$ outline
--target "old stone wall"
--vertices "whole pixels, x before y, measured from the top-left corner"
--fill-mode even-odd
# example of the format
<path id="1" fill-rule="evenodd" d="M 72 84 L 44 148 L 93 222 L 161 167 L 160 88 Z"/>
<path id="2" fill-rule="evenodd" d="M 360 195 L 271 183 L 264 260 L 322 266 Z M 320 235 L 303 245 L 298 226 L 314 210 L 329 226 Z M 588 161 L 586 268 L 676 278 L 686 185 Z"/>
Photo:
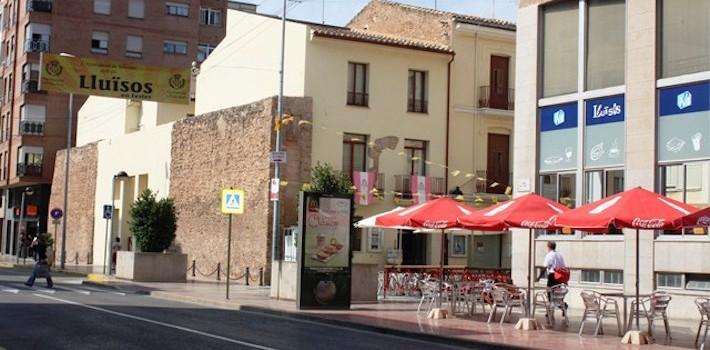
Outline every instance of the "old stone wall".
<path id="1" fill-rule="evenodd" d="M 269 183 L 273 172 L 269 157 L 274 146 L 274 123 L 277 103 L 275 98 L 269 98 L 247 105 L 234 107 L 180 120 L 174 124 L 172 135 L 172 157 L 170 177 L 170 194 L 174 199 L 179 218 L 175 245 L 177 249 L 187 254 L 190 261 L 195 259 L 198 270 L 207 275 L 215 270 L 218 262 L 226 270 L 228 216 L 220 213 L 220 195 L 222 190 L 231 187 L 244 190 L 246 206 L 244 215 L 233 215 L 232 276 L 242 275 L 245 267 L 250 267 L 253 275 L 257 273 L 259 268 L 263 268 L 268 278 L 271 259 L 271 223 L 272 205 L 269 199 Z M 312 105 L 310 98 L 285 98 L 285 113 L 295 117 L 282 127 L 288 158 L 282 177 L 285 185 L 282 189 L 282 225 L 295 224 L 297 216 L 296 201 L 300 184 L 307 181 L 310 174 L 310 154 L 311 136 L 310 125 Z"/>
<path id="2" fill-rule="evenodd" d="M 88 264 L 92 260 L 91 253 L 93 249 L 95 195 L 96 187 L 98 150 L 96 142 L 71 149 L 69 176 L 68 207 L 65 211 L 67 216 L 66 246 L 65 247 L 67 264 L 75 264 L 78 257 L 78 264 Z M 63 208 L 64 180 L 64 171 L 66 150 L 61 150 L 56 153 L 56 159 L 49 203 L 49 208 Z M 57 227 L 57 237 L 55 237 L 55 259 L 59 262 L 61 245 L 61 222 Z M 48 221 L 49 232 L 54 234 L 51 216 Z"/>
<path id="3" fill-rule="evenodd" d="M 354 29 L 377 33 L 386 34 L 434 42 L 444 45 L 450 45 L 450 34 L 452 30 L 453 16 L 445 12 L 433 10 L 424 10 L 405 5 L 379 0 L 373 0 L 367 5 L 348 23 L 347 27 Z"/>

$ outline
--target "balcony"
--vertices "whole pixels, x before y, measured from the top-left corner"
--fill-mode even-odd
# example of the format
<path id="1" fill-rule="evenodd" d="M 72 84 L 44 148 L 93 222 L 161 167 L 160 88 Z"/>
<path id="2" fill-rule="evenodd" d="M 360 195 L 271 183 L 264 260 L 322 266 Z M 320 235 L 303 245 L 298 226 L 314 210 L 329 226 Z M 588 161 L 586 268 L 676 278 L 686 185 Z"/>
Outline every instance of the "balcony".
<path id="1" fill-rule="evenodd" d="M 367 107 L 369 103 L 369 95 L 368 93 L 364 93 L 354 92 L 348 91 L 347 96 L 347 104 L 349 105 L 358 106 L 362 106 Z"/>
<path id="2" fill-rule="evenodd" d="M 376 192 L 382 193 L 384 192 L 385 184 L 385 177 L 383 173 L 377 173 L 375 177 L 375 181 L 374 188 L 378 191 Z M 352 174 L 347 174 L 343 173 L 354 186 L 357 186 L 354 182 L 352 178 Z"/>
<path id="3" fill-rule="evenodd" d="M 22 82 L 22 93 L 34 93 L 38 91 L 38 81 L 36 80 L 26 80 Z"/>
<path id="4" fill-rule="evenodd" d="M 29 0 L 27 3 L 27 11 L 30 12 L 52 12 L 52 1 L 48 0 Z"/>
<path id="5" fill-rule="evenodd" d="M 30 39 L 25 42 L 25 52 L 29 53 L 33 53 L 46 52 L 49 50 L 49 41 L 47 40 L 38 40 Z"/>
<path id="6" fill-rule="evenodd" d="M 479 108 L 486 108 L 502 110 L 514 110 L 514 89 L 510 88 L 493 88 L 492 91 L 490 86 L 481 86 L 479 89 Z"/>
<path id="7" fill-rule="evenodd" d="M 405 200 L 412 199 L 411 180 L 411 175 L 395 175 L 395 192 L 400 198 Z M 431 190 L 431 195 L 442 195 L 446 194 L 445 181 L 444 177 L 428 177 L 430 182 Z"/>
<path id="8" fill-rule="evenodd" d="M 30 164 L 18 163 L 17 166 L 16 173 L 17 177 L 24 177 L 28 176 L 35 177 L 41 177 L 43 168 L 41 164 Z"/>
<path id="9" fill-rule="evenodd" d="M 22 120 L 20 123 L 20 135 L 43 135 L 44 127 L 44 122 L 40 121 Z"/>

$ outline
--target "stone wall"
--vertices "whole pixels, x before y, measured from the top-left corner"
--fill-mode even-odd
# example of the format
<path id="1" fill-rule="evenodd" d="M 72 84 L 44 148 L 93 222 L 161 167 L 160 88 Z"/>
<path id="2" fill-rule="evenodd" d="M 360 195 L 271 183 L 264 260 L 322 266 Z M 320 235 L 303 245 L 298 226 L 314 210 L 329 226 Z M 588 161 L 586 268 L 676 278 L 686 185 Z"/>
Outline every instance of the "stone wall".
<path id="1" fill-rule="evenodd" d="M 433 10 L 427 10 L 381 0 L 373 0 L 358 13 L 348 24 L 349 28 L 371 32 L 393 35 L 438 43 L 444 45 L 450 45 L 450 36 L 454 16 L 445 12 Z"/>
<path id="2" fill-rule="evenodd" d="M 98 150 L 96 142 L 84 146 L 71 149 L 68 200 L 66 242 L 65 248 L 67 264 L 74 264 L 77 257 L 80 264 L 85 264 L 89 262 L 93 248 L 95 195 L 96 187 Z M 56 153 L 56 159 L 49 203 L 49 208 L 63 208 L 64 180 L 64 171 L 66 150 L 61 150 Z M 61 223 L 57 226 L 58 230 L 55 241 L 56 261 L 60 260 L 61 238 Z M 51 216 L 48 221 L 49 232 L 54 233 Z"/>
<path id="3" fill-rule="evenodd" d="M 222 189 L 231 187 L 245 190 L 245 214 L 233 216 L 232 275 L 241 275 L 246 267 L 250 267 L 253 274 L 263 267 L 268 281 L 271 262 L 271 223 L 272 205 L 269 199 L 269 184 L 273 171 L 269 158 L 274 142 L 274 120 L 276 113 L 277 99 L 272 97 L 246 105 L 234 107 L 180 120 L 174 124 L 172 135 L 172 157 L 170 177 L 170 194 L 174 199 L 179 218 L 175 245 L 177 249 L 187 254 L 189 261 L 195 260 L 198 269 L 205 274 L 213 272 L 219 262 L 226 271 L 227 231 L 228 216 L 220 213 L 220 196 Z M 298 190 L 303 182 L 307 182 L 310 175 L 310 160 L 311 132 L 309 123 L 298 123 L 302 120 L 311 121 L 312 105 L 310 98 L 285 98 L 285 113 L 295 117 L 282 128 L 288 159 L 281 180 L 288 182 L 282 189 L 282 227 L 296 223 Z"/>

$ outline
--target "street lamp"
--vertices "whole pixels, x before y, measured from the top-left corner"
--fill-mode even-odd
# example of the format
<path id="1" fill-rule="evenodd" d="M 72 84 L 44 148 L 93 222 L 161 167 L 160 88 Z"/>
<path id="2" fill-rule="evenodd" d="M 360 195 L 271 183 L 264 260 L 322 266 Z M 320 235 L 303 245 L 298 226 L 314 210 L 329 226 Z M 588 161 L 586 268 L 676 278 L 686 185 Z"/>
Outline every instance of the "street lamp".
<path id="1" fill-rule="evenodd" d="M 112 225 L 113 216 L 111 213 L 111 219 L 106 219 L 106 234 L 105 255 L 104 274 L 110 274 L 112 261 L 110 251 L 111 253 L 111 239 L 113 236 L 113 223 Z M 110 204 L 113 211 L 115 187 L 116 180 L 120 180 L 130 177 L 125 171 L 120 171 L 112 177 L 111 191 L 110 196 Z"/>
<path id="2" fill-rule="evenodd" d="M 23 191 L 21 197 L 20 219 L 18 224 L 19 228 L 18 237 L 16 241 L 16 260 L 19 264 L 20 253 L 21 255 L 20 248 L 20 243 L 22 239 L 22 233 L 24 230 L 26 235 L 26 230 L 27 229 L 23 230 L 23 225 L 25 213 L 25 196 L 31 196 L 34 194 L 34 190 L 30 187 L 26 187 Z"/>
<path id="3" fill-rule="evenodd" d="M 73 93 L 69 93 L 68 113 L 67 132 L 67 143 L 65 155 L 64 183 L 63 206 L 64 214 L 62 220 L 61 245 L 60 258 L 60 268 L 65 269 L 66 253 L 65 248 L 67 219 L 68 217 L 68 192 L 69 178 L 70 158 L 70 154 L 72 143 L 73 113 Z M 73 58 L 77 58 L 74 55 L 62 52 L 59 56 Z"/>

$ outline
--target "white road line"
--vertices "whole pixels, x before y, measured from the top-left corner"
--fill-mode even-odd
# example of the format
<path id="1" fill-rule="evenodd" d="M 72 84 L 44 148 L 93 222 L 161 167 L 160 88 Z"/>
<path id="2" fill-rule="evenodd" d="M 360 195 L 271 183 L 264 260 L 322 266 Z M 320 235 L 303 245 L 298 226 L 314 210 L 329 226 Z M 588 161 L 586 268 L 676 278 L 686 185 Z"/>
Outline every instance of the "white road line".
<path id="1" fill-rule="evenodd" d="M 121 292 L 117 292 L 113 291 L 105 290 L 97 288 L 87 287 L 85 286 L 81 288 L 90 290 L 96 292 L 104 293 L 108 293 L 117 295 L 122 296 L 126 296 L 126 293 Z"/>
<path id="2" fill-rule="evenodd" d="M 40 289 L 36 290 L 36 291 L 49 294 L 55 294 L 56 292 L 56 290 L 52 289 Z"/>
<path id="3" fill-rule="evenodd" d="M 256 349 L 265 350 L 276 350 L 272 348 L 230 338 L 225 337 L 188 328 L 172 324 L 157 321 L 141 317 L 119 312 L 114 311 L 90 305 L 80 303 L 40 294 L 32 294 L 38 297 L 65 303 L 89 309 L 114 315 L 157 325 L 207 337 Z"/>
<path id="4" fill-rule="evenodd" d="M 5 288 L 1 288 L 0 291 L 14 294 L 18 294 L 19 293 L 19 289 L 13 289 Z"/>
<path id="5" fill-rule="evenodd" d="M 90 295 L 92 293 L 89 291 L 76 289 L 63 286 L 62 285 L 61 289 L 64 289 L 69 291 L 86 295 Z"/>

